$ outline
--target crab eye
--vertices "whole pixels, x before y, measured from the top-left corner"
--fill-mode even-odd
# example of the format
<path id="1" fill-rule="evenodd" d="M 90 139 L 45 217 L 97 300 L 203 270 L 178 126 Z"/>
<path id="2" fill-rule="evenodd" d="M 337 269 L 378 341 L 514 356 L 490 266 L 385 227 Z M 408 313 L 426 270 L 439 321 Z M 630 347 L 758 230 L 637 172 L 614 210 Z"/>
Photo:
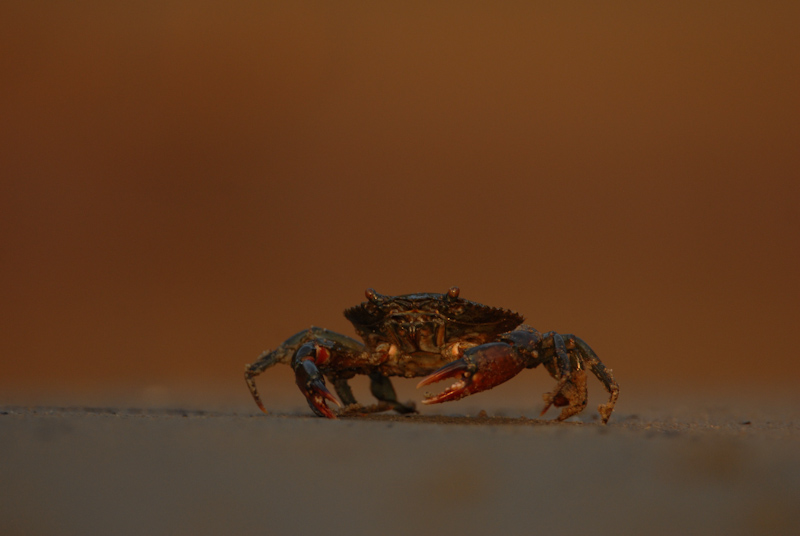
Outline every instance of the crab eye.
<path id="1" fill-rule="evenodd" d="M 376 303 L 380 302 L 380 297 L 379 299 L 378 294 L 373 288 L 370 288 L 366 289 L 365 294 L 366 298 L 371 302 Z"/>
<path id="2" fill-rule="evenodd" d="M 459 295 L 460 291 L 459 287 L 455 286 L 453 286 L 448 290 L 447 295 L 451 298 L 457 298 Z"/>

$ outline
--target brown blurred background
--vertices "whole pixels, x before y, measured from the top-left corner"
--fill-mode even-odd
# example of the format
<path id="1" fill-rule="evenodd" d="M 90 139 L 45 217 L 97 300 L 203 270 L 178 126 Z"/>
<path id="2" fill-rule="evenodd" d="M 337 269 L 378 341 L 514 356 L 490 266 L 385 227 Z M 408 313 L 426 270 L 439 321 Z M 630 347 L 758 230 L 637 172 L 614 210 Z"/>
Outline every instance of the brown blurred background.
<path id="1" fill-rule="evenodd" d="M 48 3 L 7 1 L 0 6 L 0 258 L 2 311 L 0 401 L 116 393 L 171 403 L 179 391 L 224 394 L 253 410 L 241 376 L 244 364 L 311 323 L 353 335 L 341 312 L 371 286 L 383 293 L 440 292 L 457 283 L 466 298 L 521 311 L 535 328 L 580 334 L 613 369 L 625 392 L 687 389 L 790 390 L 800 374 L 796 340 L 800 317 L 800 4 L 794 2 L 630 2 L 613 4 L 414 2 L 114 2 Z M 288 371 L 271 371 L 258 381 L 292 385 Z M 517 382 L 522 388 L 544 374 L 537 370 Z"/>

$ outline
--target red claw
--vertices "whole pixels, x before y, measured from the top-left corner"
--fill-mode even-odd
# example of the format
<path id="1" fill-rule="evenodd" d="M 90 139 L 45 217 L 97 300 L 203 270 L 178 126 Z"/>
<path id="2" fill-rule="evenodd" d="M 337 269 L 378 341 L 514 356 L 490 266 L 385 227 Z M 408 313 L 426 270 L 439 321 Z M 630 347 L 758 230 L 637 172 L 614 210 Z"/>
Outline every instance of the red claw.
<path id="1" fill-rule="evenodd" d="M 417 386 L 418 388 L 427 385 L 449 378 L 458 378 L 458 380 L 438 395 L 433 395 L 425 398 L 422 403 L 431 404 L 457 400 L 469 395 L 492 388 L 504 382 L 518 374 L 525 367 L 525 361 L 510 344 L 497 342 L 484 344 L 468 350 L 462 358 L 447 364 L 423 379 Z"/>
<path id="2" fill-rule="evenodd" d="M 469 372 L 469 364 L 462 358 L 450 363 L 442 367 L 419 382 L 417 388 L 437 382 L 452 377 L 465 377 Z M 435 396 L 429 396 L 422 400 L 422 403 L 427 404 L 439 403 L 459 399 L 471 393 L 466 391 L 467 385 L 463 378 L 457 381 L 440 394 Z"/>
<path id="3" fill-rule="evenodd" d="M 306 394 L 309 404 L 315 412 L 323 416 L 334 420 L 336 417 L 335 413 L 329 408 L 325 402 L 327 400 L 341 407 L 340 403 L 330 392 L 322 382 L 313 382 L 309 387 L 309 393 Z"/>
<path id="4" fill-rule="evenodd" d="M 325 401 L 330 401 L 341 407 L 340 403 L 330 392 L 325 385 L 323 377 L 315 365 L 311 360 L 303 360 L 295 370 L 296 378 L 296 382 L 301 391 L 306 398 L 311 409 L 319 416 L 335 419 L 336 415 L 327 405 Z"/>

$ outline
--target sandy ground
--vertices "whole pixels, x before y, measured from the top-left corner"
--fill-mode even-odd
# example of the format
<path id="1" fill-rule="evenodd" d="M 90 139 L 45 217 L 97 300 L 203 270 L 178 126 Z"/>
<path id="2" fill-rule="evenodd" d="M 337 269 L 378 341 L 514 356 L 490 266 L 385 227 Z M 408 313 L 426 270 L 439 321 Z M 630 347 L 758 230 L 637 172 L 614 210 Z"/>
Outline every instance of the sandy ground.
<path id="1" fill-rule="evenodd" d="M 0 532 L 5 535 L 276 534 L 580 534 L 800 534 L 800 419 L 793 404 L 716 403 L 638 405 L 636 413 L 619 408 L 607 426 L 600 425 L 593 410 L 566 424 L 492 409 L 485 416 L 449 410 L 410 416 L 351 417 L 332 421 L 313 417 L 303 408 L 264 415 L 249 407 L 222 410 L 168 408 L 0 406 Z"/>

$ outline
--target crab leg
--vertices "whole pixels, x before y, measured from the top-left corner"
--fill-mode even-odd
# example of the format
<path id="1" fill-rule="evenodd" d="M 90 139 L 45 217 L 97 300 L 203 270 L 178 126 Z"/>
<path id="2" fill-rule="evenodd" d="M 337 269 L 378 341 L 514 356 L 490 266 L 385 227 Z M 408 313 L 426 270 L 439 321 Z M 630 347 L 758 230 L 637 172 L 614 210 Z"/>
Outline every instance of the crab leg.
<path id="1" fill-rule="evenodd" d="M 329 417 L 328 413 L 332 413 L 325 404 L 325 400 L 331 400 L 332 396 L 325 386 L 322 374 L 326 368 L 322 366 L 338 360 L 350 361 L 362 355 L 364 351 L 363 344 L 344 335 L 318 327 L 312 327 L 297 333 L 285 341 L 274 350 L 263 352 L 255 362 L 246 366 L 244 376 L 254 401 L 263 412 L 268 413 L 260 398 L 254 378 L 276 364 L 291 364 L 295 371 L 296 380 L 302 392 L 317 415 Z M 337 392 L 349 393 L 346 380 L 334 382 Z M 347 402 L 353 397 L 351 393 Z M 309 360 L 308 364 L 301 363 Z M 333 398 L 334 403 L 340 404 Z"/>
<path id="2" fill-rule="evenodd" d="M 612 370 L 606 367 L 600 360 L 594 351 L 583 340 L 576 336 L 570 334 L 562 336 L 567 342 L 568 347 L 574 347 L 576 351 L 580 354 L 582 360 L 590 369 L 597 378 L 604 386 L 610 395 L 609 401 L 605 404 L 599 405 L 598 410 L 602 419 L 603 423 L 607 423 L 613 410 L 619 395 L 619 387 L 612 374 Z"/>
<path id="3" fill-rule="evenodd" d="M 397 398 L 396 392 L 389 378 L 379 373 L 374 373 L 369 375 L 370 379 L 370 392 L 379 402 L 379 406 L 382 404 L 388 406 L 388 409 L 392 409 L 400 414 L 417 413 L 415 406 L 413 402 L 409 402 L 405 404 L 399 402 Z"/>
<path id="4" fill-rule="evenodd" d="M 618 396 L 619 388 L 610 370 L 605 367 L 591 348 L 581 339 L 573 335 L 561 335 L 555 332 L 541 333 L 526 325 L 521 325 L 516 329 L 498 336 L 500 342 L 487 343 L 467 350 L 462 357 L 446 365 L 425 378 L 419 383 L 419 387 L 449 378 L 457 378 L 456 382 L 439 394 L 424 399 L 423 403 L 430 404 L 456 400 L 501 384 L 517 374 L 524 368 L 533 368 L 542 364 L 558 382 L 553 390 L 543 395 L 545 406 L 542 415 L 552 406 L 563 408 L 557 420 L 564 420 L 582 411 L 588 403 L 586 367 L 590 369 L 611 395 L 608 403 L 601 405 L 599 409 L 603 424 L 608 422 Z"/>
<path id="5" fill-rule="evenodd" d="M 333 380 L 334 389 L 341 402 L 345 407 L 356 404 L 358 403 L 353 395 L 352 390 L 347 380 L 343 378 L 338 378 Z"/>
<path id="6" fill-rule="evenodd" d="M 281 356 L 276 350 L 272 352 L 265 352 L 260 356 L 258 360 L 251 364 L 245 366 L 245 370 L 244 377 L 253 398 L 257 405 L 264 413 L 268 413 L 262 402 L 255 383 L 255 377 L 276 364 L 281 362 Z"/>
<path id="7" fill-rule="evenodd" d="M 545 406 L 539 415 L 544 415 L 552 405 L 564 408 L 557 419 L 564 420 L 585 408 L 587 396 L 585 377 L 583 381 L 579 381 L 580 362 L 572 359 L 568 352 L 564 338 L 556 332 L 548 332 L 542 337 L 541 348 L 545 354 L 554 353 L 553 360 L 545 359 L 545 366 L 554 378 L 558 379 L 558 384 L 554 390 L 543 395 Z M 576 381 L 572 382 L 573 376 Z"/>

